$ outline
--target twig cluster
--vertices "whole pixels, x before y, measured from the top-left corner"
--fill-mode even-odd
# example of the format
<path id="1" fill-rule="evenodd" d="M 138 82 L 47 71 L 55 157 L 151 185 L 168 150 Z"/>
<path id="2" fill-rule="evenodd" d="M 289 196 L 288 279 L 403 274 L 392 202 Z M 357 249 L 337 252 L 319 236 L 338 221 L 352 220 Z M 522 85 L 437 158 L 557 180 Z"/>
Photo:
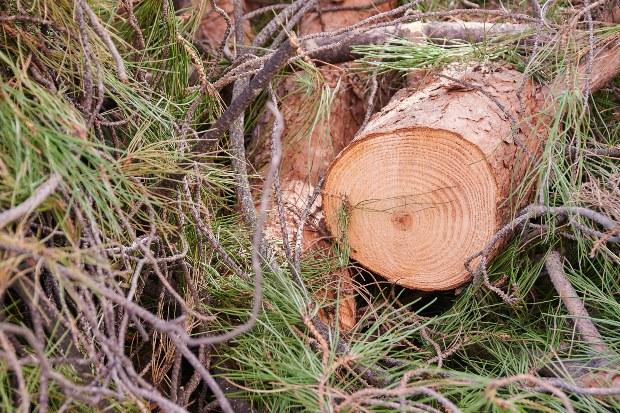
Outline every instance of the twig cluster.
<path id="1" fill-rule="evenodd" d="M 318 1 L 295 0 L 290 4 L 270 5 L 244 14 L 241 0 L 236 0 L 232 18 L 213 0 L 209 4 L 227 23 L 226 33 L 207 70 L 190 42 L 177 32 L 173 40 L 185 50 L 198 76 L 197 95 L 184 113 L 175 120 L 177 150 L 192 159 L 167 176 L 165 201 L 175 207 L 161 208 L 160 188 L 148 188 L 157 202 L 126 206 L 119 201 L 112 205 L 128 241 L 124 243 L 104 229 L 100 218 L 75 200 L 74 188 L 54 171 L 26 200 L 0 213 L 0 261 L 11 265 L 8 282 L 0 289 L 0 300 L 5 308 L 15 307 L 20 310 L 3 312 L 0 321 L 0 358 L 11 373 L 19 412 L 29 412 L 36 403 L 39 412 L 47 412 L 57 392 L 65 397 L 58 411 L 70 410 L 75 402 L 106 409 L 116 403 L 133 403 L 146 413 L 156 404 L 163 411 L 209 410 L 211 397 L 224 413 L 234 412 L 230 399 L 212 374 L 211 363 L 215 348 L 249 332 L 257 324 L 263 305 L 263 270 L 280 271 L 262 234 L 273 189 L 280 214 L 286 261 L 298 287 L 305 290 L 301 269 L 301 242 L 305 223 L 322 187 L 318 184 L 295 231 L 290 233 L 283 216 L 278 171 L 282 155 L 283 118 L 274 98 L 265 105 L 274 117 L 271 158 L 257 210 L 250 190 L 244 144 L 244 112 L 271 86 L 277 73 L 299 60 L 328 60 L 330 51 L 350 46 L 350 40 L 369 31 L 423 19 L 471 16 L 547 25 L 540 9 L 535 7 L 535 17 L 501 10 L 463 9 L 440 12 L 420 12 L 417 0 L 373 16 L 344 29 L 296 37 L 293 28 L 310 12 L 331 13 L 348 9 L 340 6 L 321 8 Z M 154 97 L 162 75 L 144 65 L 148 39 L 145 27 L 141 27 L 132 0 L 121 1 L 133 37 L 132 64 L 127 64 L 117 40 L 86 0 L 75 0 L 74 31 L 49 17 L 30 16 L 25 13 L 0 16 L 0 27 L 26 23 L 52 27 L 59 34 L 71 32 L 81 49 L 80 81 L 83 92 L 65 96 L 83 116 L 87 134 L 113 140 L 118 151 L 128 145 L 121 140 L 132 121 L 107 108 L 106 65 L 112 65 L 119 83 L 147 84 Z M 334 339 L 331 327 L 313 315 L 303 314 L 307 333 L 321 353 L 324 375 L 317 390 L 322 401 L 330 391 L 325 380 L 329 371 L 346 367 L 370 385 L 345 395 L 330 395 L 337 411 L 375 407 L 407 411 L 460 411 L 458 407 L 432 383 L 421 384 L 419 378 L 436 372 L 409 371 L 396 381 L 379 366 L 358 366 L 350 344 L 342 337 Z M 246 227 L 252 235 L 250 263 L 240 262 L 225 247 L 202 193 L 210 184 L 200 172 L 200 160 L 222 142 L 228 132 L 238 200 Z M 495 235 L 486 248 L 467 262 L 472 274 L 511 305 L 518 299 L 491 284 L 487 270 L 487 255 L 509 236 L 545 215 L 565 218 L 575 230 L 608 243 L 620 243 L 619 223 L 595 210 L 579 207 L 551 207 L 531 205 Z M 201 310 L 209 299 L 201 289 L 197 264 L 209 260 L 206 254 L 211 253 L 223 277 L 234 277 L 253 283 L 252 303 L 245 320 L 226 320 L 237 325 L 228 331 L 219 331 L 216 316 Z M 583 388 L 558 380 L 543 380 L 529 375 L 497 380 L 487 385 L 487 399 L 501 407 L 511 407 L 496 395 L 501 387 L 524 382 L 556 396 L 570 412 L 572 408 L 567 394 L 618 395 L 618 388 Z M 233 83 L 232 98 L 226 109 L 206 129 L 200 130 L 208 116 L 202 102 Z M 66 89 L 43 63 L 34 61 L 29 72 L 37 83 L 56 94 Z M 442 350 L 418 319 L 413 324 L 437 354 L 430 362 L 440 366 L 461 344 Z M 276 14 L 249 43 L 244 39 L 243 22 L 268 13 Z M 594 327 L 581 323 L 580 333 L 596 346 L 602 345 Z M 575 20 L 583 15 L 592 34 L 591 9 L 601 1 L 585 5 Z M 365 124 L 374 110 L 377 81 L 373 78 Z M 34 369 L 38 375 L 37 402 L 28 387 L 28 377 Z M 64 218 L 46 211 L 43 207 L 54 202 L 66 207 Z M 105 47 L 110 61 L 104 62 L 93 48 L 95 40 Z M 114 194 L 116 184 L 101 171 L 101 185 Z M 549 275 L 557 274 L 557 257 L 548 259 Z M 74 235 L 63 230 L 64 219 L 76 224 Z M 169 19 L 168 1 L 161 2 L 162 19 Z M 217 66 L 223 56 L 231 60 L 222 74 Z M 167 44 L 157 57 L 166 60 L 173 46 Z M 166 231 L 162 221 L 176 224 L 176 231 Z M 335 364 L 327 358 L 331 350 L 341 358 Z M 438 408 L 417 401 L 430 398 Z M 195 236 L 198 247 L 190 245 L 189 234 Z M 146 185 L 151 181 L 147 178 L 132 178 Z M 189 365 L 190 374 L 183 374 L 184 365 Z M 386 2 L 374 1 L 364 8 Z M 312 41 L 317 47 L 305 50 Z"/>

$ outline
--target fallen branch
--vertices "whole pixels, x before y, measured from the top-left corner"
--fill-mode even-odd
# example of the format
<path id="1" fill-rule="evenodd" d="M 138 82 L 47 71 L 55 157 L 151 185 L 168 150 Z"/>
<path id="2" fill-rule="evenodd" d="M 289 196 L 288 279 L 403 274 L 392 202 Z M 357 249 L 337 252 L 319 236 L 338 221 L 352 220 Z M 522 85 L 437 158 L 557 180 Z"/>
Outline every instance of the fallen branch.
<path id="1" fill-rule="evenodd" d="M 567 413 L 575 413 L 575 410 L 569 398 L 562 390 L 540 378 L 527 374 L 522 374 L 505 378 L 493 380 L 487 387 L 485 391 L 485 397 L 490 401 L 502 409 L 506 409 L 513 410 L 512 402 L 509 400 L 498 398 L 496 394 L 498 389 L 514 383 L 525 382 L 539 387 L 560 399 Z"/>
<path id="2" fill-rule="evenodd" d="M 305 0 L 297 0 L 286 7 L 276 16 L 256 35 L 252 44 L 253 47 L 263 47 L 269 39 L 277 30 L 283 24 L 304 6 Z"/>
<path id="3" fill-rule="evenodd" d="M 504 23 L 464 22 L 416 22 L 397 24 L 371 29 L 352 36 L 348 33 L 326 38 L 312 38 L 304 41 L 301 46 L 307 51 L 310 57 L 326 63 L 338 63 L 355 59 L 355 54 L 353 50 L 356 46 L 384 44 L 395 38 L 405 39 L 414 42 L 430 41 L 440 43 L 455 41 L 462 42 L 478 43 L 500 35 L 525 35 L 536 30 L 532 25 Z M 331 45 L 337 45 L 333 48 L 324 49 Z"/>
<path id="4" fill-rule="evenodd" d="M 567 152 L 569 156 L 574 157 L 579 155 L 583 155 L 589 157 L 611 157 L 613 158 L 620 157 L 620 147 L 615 146 L 596 148 L 583 148 L 575 146 L 571 146 L 567 148 Z"/>
<path id="5" fill-rule="evenodd" d="M 296 61 L 310 57 L 329 62 L 328 51 L 337 49 L 350 40 L 362 35 L 371 30 L 380 31 L 390 27 L 394 27 L 423 19 L 444 18 L 452 16 L 483 16 L 509 19 L 536 24 L 541 23 L 536 19 L 526 15 L 512 13 L 502 10 L 483 10 L 457 9 L 444 12 L 419 12 L 407 13 L 415 8 L 417 2 L 411 2 L 392 10 L 374 15 L 348 27 L 327 32 L 315 33 L 298 37 L 303 52 L 291 58 L 288 63 L 292 63 Z M 249 72 L 256 73 L 266 60 L 271 59 L 272 53 L 250 59 L 230 68 L 218 81 L 214 82 L 214 88 L 219 89 L 225 87 L 240 76 L 245 76 Z M 385 20 L 401 14 L 405 14 L 392 21 Z M 256 38 L 253 46 L 256 46 Z M 324 44 L 319 47 L 319 43 Z"/>
<path id="6" fill-rule="evenodd" d="M 293 39 L 288 39 L 269 59 L 258 73 L 254 76 L 245 89 L 243 89 L 226 110 L 218 119 L 210 130 L 206 132 L 200 141 L 193 146 L 192 152 L 197 153 L 204 152 L 210 144 L 218 140 L 230 128 L 233 123 L 240 115 L 267 86 L 275 74 L 287 64 L 289 57 L 295 53 L 296 49 Z"/>
<path id="7" fill-rule="evenodd" d="M 243 220 L 247 227 L 253 230 L 256 224 L 256 210 L 255 210 L 248 177 L 246 154 L 244 141 L 245 121 L 245 114 L 243 110 L 233 122 L 229 131 L 232 160 L 231 161 L 235 174 L 237 199 L 240 207 Z M 234 0 L 234 11 L 235 27 L 234 34 L 237 54 L 236 58 L 241 59 L 246 53 L 246 39 L 242 24 L 243 1 L 239 0 Z M 233 86 L 232 96 L 233 100 L 237 98 L 241 92 L 249 87 L 249 81 L 248 77 L 243 77 L 236 80 Z"/>
<path id="8" fill-rule="evenodd" d="M 553 250 L 548 256 L 545 261 L 545 266 L 548 272 L 550 278 L 559 296 L 571 317 L 580 336 L 596 353 L 607 354 L 609 350 L 598 330 L 591 319 L 581 300 L 567 278 L 564 271 L 561 254 Z"/>
<path id="9" fill-rule="evenodd" d="M 609 387 L 585 387 L 569 383 L 561 379 L 550 379 L 538 377 L 530 374 L 521 374 L 519 375 L 496 379 L 490 382 L 485 389 L 485 397 L 502 409 L 513 410 L 511 399 L 502 399 L 497 397 L 497 390 L 508 385 L 522 383 L 521 385 L 531 390 L 546 392 L 552 394 L 561 400 L 567 412 L 576 412 L 568 395 L 576 395 L 606 397 L 612 397 L 620 394 L 620 385 L 616 384 Z"/>
<path id="10" fill-rule="evenodd" d="M 123 59 L 111 38 L 108 32 L 103 26 L 99 20 L 98 16 L 95 14 L 86 1 L 79 1 L 78 4 L 88 16 L 91 22 L 91 24 L 94 30 L 107 47 L 114 61 L 118 77 L 123 83 L 127 83 L 129 79 L 124 64 Z"/>
<path id="11" fill-rule="evenodd" d="M 44 202 L 58 187 L 62 180 L 61 176 L 57 173 L 54 173 L 49 179 L 37 188 L 31 196 L 18 206 L 0 213 L 0 229 L 4 228 L 4 227 L 25 215 L 29 214 Z"/>

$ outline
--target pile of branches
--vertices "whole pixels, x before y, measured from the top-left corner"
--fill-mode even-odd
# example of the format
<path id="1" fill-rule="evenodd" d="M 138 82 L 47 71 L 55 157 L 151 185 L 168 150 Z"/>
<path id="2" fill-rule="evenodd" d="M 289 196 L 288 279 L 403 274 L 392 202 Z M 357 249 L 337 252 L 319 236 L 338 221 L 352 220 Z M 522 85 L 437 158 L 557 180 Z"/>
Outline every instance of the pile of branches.
<path id="1" fill-rule="evenodd" d="M 243 368 L 224 354 L 255 329 L 261 313 L 269 307 L 264 275 L 292 279 L 299 328 L 293 330 L 322 366 L 322 380 L 310 385 L 322 410 L 400 409 L 404 411 L 460 411 L 447 386 L 483 389 L 488 402 L 507 409 L 514 403 L 496 395 L 501 388 L 520 382 L 529 390 L 551 395 L 568 411 L 574 411 L 572 396 L 603 397 L 620 395 L 619 387 L 591 386 L 526 374 L 491 381 L 468 378 L 425 367 L 417 369 L 395 358 L 369 362 L 353 350 L 357 343 L 317 317 L 319 307 L 305 283 L 298 251 L 287 252 L 288 260 L 276 255 L 264 237 L 263 230 L 281 156 L 282 116 L 273 93 L 278 75 L 301 65 L 315 65 L 350 58 L 352 45 L 363 43 L 366 33 L 424 19 L 471 18 L 526 24 L 552 37 L 568 30 L 549 22 L 536 1 L 531 14 L 500 9 L 463 8 L 446 11 L 424 11 L 422 2 L 408 2 L 345 28 L 297 37 L 293 29 L 307 13 L 337 11 L 321 7 L 318 0 L 302 0 L 244 10 L 242 0 L 233 1 L 233 13 L 228 13 L 214 0 L 180 10 L 169 0 L 87 2 L 83 0 L 8 1 L 0 5 L 0 319 L 0 380 L 2 408 L 21 412 L 127 410 L 180 412 L 251 409 L 233 394 L 223 372 Z M 276 120 L 271 136 L 274 149 L 257 208 L 251 191 L 245 151 L 246 113 L 267 109 Z M 567 218 L 570 210 L 529 209 L 498 237 L 505 237 L 517 228 L 536 229 L 539 239 L 556 232 L 555 223 L 545 225 L 535 220 L 548 213 Z M 420 333 L 436 353 L 425 365 L 442 364 L 461 344 L 443 349 L 429 336 L 442 334 L 414 316 L 414 322 L 399 320 L 392 324 Z M 616 210 L 584 214 L 604 227 L 606 234 L 577 223 L 583 233 L 601 240 L 599 251 L 618 240 Z M 212 48 L 195 37 L 208 7 L 227 22 L 221 43 Z M 573 23 L 596 29 L 593 13 L 608 2 L 598 1 L 572 11 Z M 330 390 L 327 376 L 343 369 L 353 384 L 345 393 Z M 231 299 L 237 311 L 216 311 L 225 304 L 212 295 L 228 288 L 237 295 Z M 244 25 L 270 15 L 251 42 L 246 39 Z M 599 353 L 610 351 L 595 333 L 589 333 Z M 298 246 L 306 215 L 290 238 Z M 549 271 L 561 275 L 555 255 L 548 260 Z M 542 36 L 526 47 L 543 50 Z M 566 161 L 584 151 L 575 144 Z M 563 226 L 556 231 L 564 237 L 576 236 Z M 368 311 L 370 319 L 386 322 L 376 311 Z M 484 269 L 486 284 L 499 291 Z"/>

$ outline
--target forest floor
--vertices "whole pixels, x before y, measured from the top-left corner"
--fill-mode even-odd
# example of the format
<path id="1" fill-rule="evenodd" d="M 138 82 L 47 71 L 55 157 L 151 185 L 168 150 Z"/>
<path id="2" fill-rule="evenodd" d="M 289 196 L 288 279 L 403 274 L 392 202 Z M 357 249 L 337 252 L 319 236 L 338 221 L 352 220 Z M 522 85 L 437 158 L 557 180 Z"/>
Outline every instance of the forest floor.
<path id="1" fill-rule="evenodd" d="M 620 412 L 620 77 L 614 67 L 596 63 L 602 47 L 620 64 L 620 5 L 616 0 L 536 1 L 339 1 L 5 0 L 0 3 L 0 412 L 96 412 L 101 411 L 222 412 L 497 412 Z M 586 76 L 580 87 L 567 86 L 555 94 L 546 114 L 548 128 L 541 153 L 522 180 L 531 206 L 513 211 L 510 223 L 497 236 L 501 246 L 494 259 L 455 291 L 422 293 L 392 284 L 351 259 L 347 242 L 335 242 L 303 255 L 305 231 L 313 228 L 312 206 L 322 186 L 317 175 L 303 212 L 282 235 L 277 207 L 283 207 L 278 166 L 289 158 L 291 149 L 329 124 L 355 130 L 385 104 L 385 100 L 416 74 L 436 72 L 451 65 L 510 66 L 544 87 L 572 72 Z M 515 23 L 521 30 L 478 40 L 441 43 L 390 37 L 376 45 L 364 39 L 365 33 L 404 22 L 460 22 Z M 353 109 L 341 118 L 330 112 L 353 82 L 360 115 Z M 363 17 L 329 28 L 341 12 L 363 13 Z M 295 124 L 281 125 L 287 109 L 299 114 Z M 260 137 L 268 149 L 258 156 L 254 149 Z M 343 75 L 328 79 L 326 65 Z M 345 49 L 334 62 L 328 51 Z M 611 78 L 596 84 L 604 71 Z"/>

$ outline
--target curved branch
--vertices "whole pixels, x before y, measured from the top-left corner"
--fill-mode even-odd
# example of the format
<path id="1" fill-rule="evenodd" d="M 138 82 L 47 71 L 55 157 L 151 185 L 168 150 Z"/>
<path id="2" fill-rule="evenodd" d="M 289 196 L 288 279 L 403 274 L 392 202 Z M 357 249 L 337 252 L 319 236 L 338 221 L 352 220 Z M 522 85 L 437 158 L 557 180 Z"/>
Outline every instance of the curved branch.
<path id="1" fill-rule="evenodd" d="M 54 173 L 48 180 L 37 188 L 31 196 L 19 205 L 13 208 L 0 213 L 0 229 L 15 221 L 23 216 L 28 214 L 34 210 L 44 202 L 58 187 L 62 180 L 61 176 L 57 173 Z"/>

